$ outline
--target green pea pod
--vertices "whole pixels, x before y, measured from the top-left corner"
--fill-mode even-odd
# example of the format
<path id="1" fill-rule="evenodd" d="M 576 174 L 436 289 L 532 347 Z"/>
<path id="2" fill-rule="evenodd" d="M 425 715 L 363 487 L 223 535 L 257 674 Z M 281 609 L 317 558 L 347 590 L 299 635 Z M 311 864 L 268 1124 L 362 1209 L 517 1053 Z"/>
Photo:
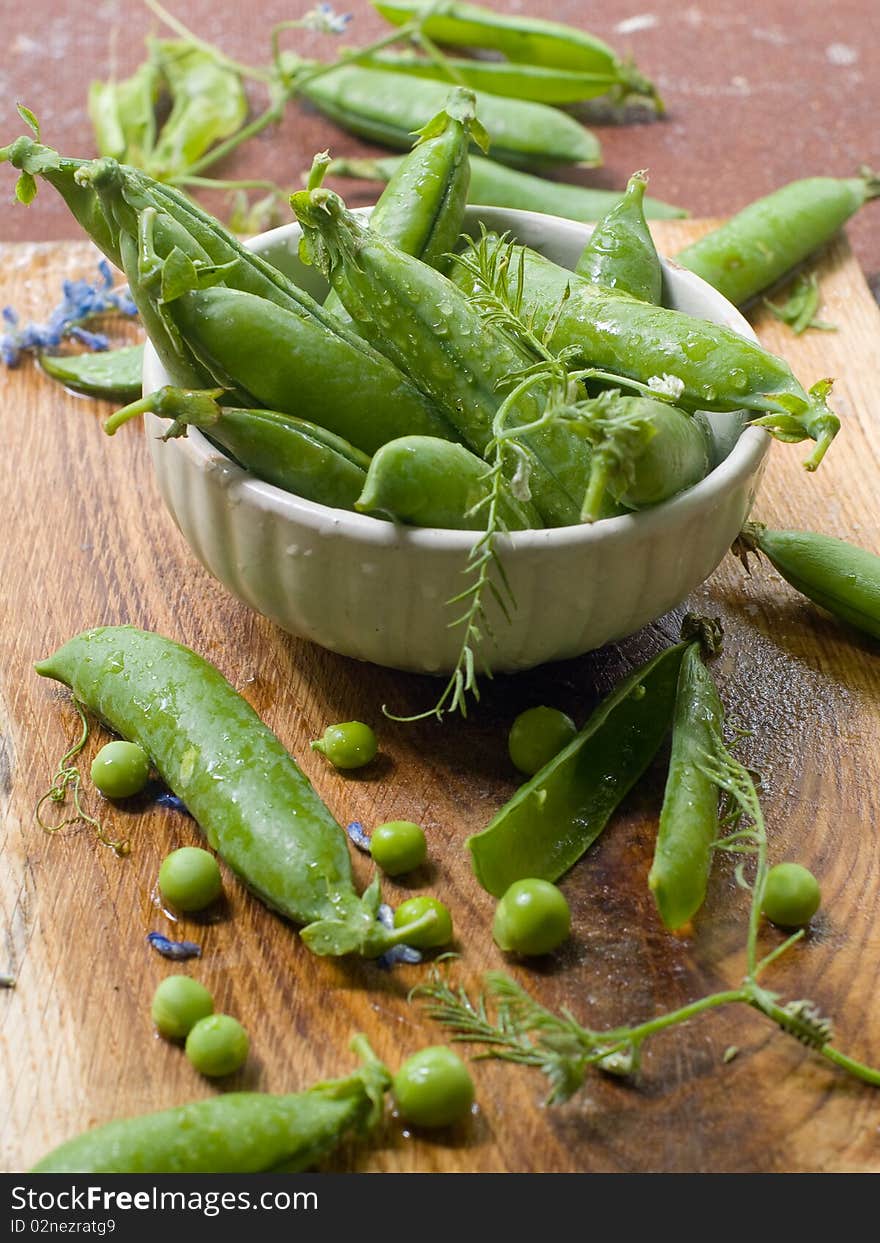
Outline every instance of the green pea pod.
<path id="1" fill-rule="evenodd" d="M 695 915 L 704 902 L 715 842 L 720 835 L 718 783 L 707 775 L 704 764 L 714 753 L 716 739 L 721 736 L 724 713 L 713 678 L 703 662 L 700 642 L 688 646 L 682 658 L 676 694 L 670 762 L 653 862 L 648 881 L 664 925 L 672 930 L 682 927 Z"/>
<path id="2" fill-rule="evenodd" d="M 151 53 L 168 89 L 172 103 L 171 111 L 160 132 L 148 164 L 149 171 L 160 180 L 184 173 L 217 142 L 236 133 L 247 119 L 248 105 L 241 78 L 225 61 L 187 41 L 149 40 Z"/>
<path id="3" fill-rule="evenodd" d="M 156 138 L 155 108 L 162 76 L 154 59 L 150 59 L 139 66 L 132 76 L 121 81 L 93 81 L 89 87 L 88 108 L 99 154 L 144 167 L 150 162 Z"/>
<path id="4" fill-rule="evenodd" d="M 423 436 L 408 436 L 389 442 L 377 451 L 370 463 L 363 490 L 355 506 L 358 511 L 389 517 L 393 520 L 423 527 L 474 530 L 483 530 L 486 526 L 485 502 L 489 496 L 488 476 L 491 471 L 486 462 L 461 445 Z M 509 531 L 543 526 L 539 513 L 530 503 L 517 500 L 505 489 L 499 508 L 502 525 Z"/>
<path id="5" fill-rule="evenodd" d="M 638 172 L 629 179 L 625 193 L 619 202 L 597 225 L 575 268 L 576 274 L 595 284 L 620 291 L 647 303 L 660 305 L 663 280 L 661 263 L 645 219 L 643 203 L 647 179 L 645 172 Z"/>
<path id="6" fill-rule="evenodd" d="M 747 523 L 734 548 L 743 558 L 749 552 L 758 551 L 764 554 L 776 569 L 796 590 L 848 624 L 876 638 L 880 638 L 880 557 L 864 549 L 823 534 L 793 530 L 772 530 L 759 523 Z"/>
<path id="7" fill-rule="evenodd" d="M 625 99 L 633 95 L 650 99 L 659 112 L 664 107 L 654 85 L 629 62 L 622 62 L 607 44 L 582 30 L 559 23 L 520 14 L 510 15 L 454 0 L 438 5 L 432 0 L 373 0 L 374 6 L 393 25 L 403 25 L 416 21 L 427 36 L 441 44 L 499 51 L 510 61 L 611 75 L 616 79 L 618 97 Z"/>
<path id="8" fill-rule="evenodd" d="M 409 76 L 355 64 L 343 65 L 310 81 L 302 63 L 287 55 L 284 59 L 285 69 L 291 76 L 293 91 L 301 94 L 330 119 L 354 134 L 392 147 L 408 149 L 425 116 L 441 112 L 449 91 L 448 82 L 415 81 Z M 595 136 L 569 115 L 541 104 L 507 99 L 476 91 L 477 112 L 491 139 L 491 158 L 507 163 L 526 165 L 572 165 L 591 168 L 601 163 L 601 148 Z M 297 86 L 297 73 L 302 73 L 302 85 Z"/>
<path id="9" fill-rule="evenodd" d="M 370 217 L 370 227 L 405 252 L 440 270 L 447 270 L 450 255 L 462 231 L 470 174 L 468 147 L 472 140 L 485 149 L 489 140 L 476 118 L 475 99 L 472 92 L 457 88 L 449 95 L 443 110 L 418 131 L 418 141 L 409 154 L 403 158 L 379 199 Z M 332 290 L 323 305 L 337 316 L 349 317 L 337 296 Z"/>
<path id="10" fill-rule="evenodd" d="M 300 936 L 314 953 L 334 955 L 356 952 L 373 958 L 427 924 L 425 919 L 389 932 L 377 919 L 380 897 L 377 881 L 360 898 L 354 889 L 346 836 L 284 746 L 214 666 L 189 649 L 153 633 L 121 626 L 92 629 L 74 637 L 35 668 L 39 674 L 67 684 L 76 699 L 123 738 L 137 743 L 147 753 L 155 770 L 195 817 L 211 845 L 237 875 L 267 905 L 303 928 Z"/>
<path id="11" fill-rule="evenodd" d="M 571 185 L 538 177 L 521 170 L 510 168 L 471 153 L 470 161 L 471 173 L 468 202 L 545 213 L 580 222 L 598 221 L 620 202 L 619 192 Z M 328 171 L 331 175 L 347 176 L 388 182 L 404 157 L 385 157 L 378 159 L 339 159 L 331 162 Z M 686 210 L 645 195 L 642 206 L 647 219 L 682 218 L 689 214 Z"/>
<path id="12" fill-rule="evenodd" d="M 218 390 L 191 392 L 167 386 L 123 408 L 104 423 L 104 430 L 111 436 L 128 420 L 148 412 L 173 421 L 163 440 L 186 434 L 188 426 L 198 427 L 248 471 L 260 479 L 303 498 L 340 509 L 353 510 L 366 481 L 370 459 L 348 443 L 311 423 L 271 410 L 222 407 L 217 403 Z"/>
<path id="13" fill-rule="evenodd" d="M 37 359 L 43 371 L 72 391 L 87 396 L 109 400 L 130 400 L 141 392 L 144 346 L 139 344 L 101 352 L 54 356 L 43 354 Z"/>
<path id="14" fill-rule="evenodd" d="M 472 89 L 504 97 L 558 106 L 563 106 L 591 100 L 604 95 L 619 96 L 620 76 L 614 71 L 589 72 L 496 60 L 447 57 L 442 64 L 411 51 L 392 50 L 371 53 L 358 60 L 359 64 L 422 78 L 449 82 L 453 80 L 446 66 L 456 75 L 455 80 Z"/>
<path id="15" fill-rule="evenodd" d="M 299 191 L 291 200 L 304 231 L 302 251 L 305 260 L 318 263 L 362 333 L 418 384 L 444 413 L 466 444 L 482 457 L 493 438 L 493 419 L 503 399 L 498 389 L 508 383 L 512 374 L 533 363 L 533 357 L 516 347 L 502 331 L 486 321 L 448 279 L 411 256 L 406 256 L 363 225 L 330 190 Z M 546 428 L 526 438 L 534 458 L 529 482 L 533 501 L 547 525 L 566 525 L 578 520 L 589 453 L 587 445 L 566 428 Z M 535 395 L 526 393 L 511 414 L 511 423 L 531 423 L 541 412 Z"/>
<path id="16" fill-rule="evenodd" d="M 151 186 L 136 172 L 109 160 L 100 160 L 79 171 L 79 179 L 97 190 L 105 215 L 119 232 L 122 267 L 150 338 L 176 386 L 191 389 L 219 386 L 231 390 L 240 405 L 264 405 L 320 423 L 369 452 L 387 439 L 413 431 L 450 437 L 449 427 L 428 401 L 385 357 L 289 282 L 271 280 L 264 270 L 223 240 L 222 233 L 201 222 L 197 233 L 213 248 L 208 252 L 187 228 L 194 215 L 164 210 L 174 202 L 151 193 Z M 272 293 L 273 301 L 242 290 L 215 287 L 227 279 Z"/>
<path id="17" fill-rule="evenodd" d="M 681 643 L 658 654 L 620 683 L 598 706 L 579 735 L 515 793 L 484 830 L 468 838 L 474 872 L 480 884 L 493 895 L 501 896 L 514 881 L 530 877 L 555 881 L 574 865 L 604 829 L 612 813 L 646 769 L 662 743 L 672 719 L 679 668 L 687 644 Z"/>
<path id="18" fill-rule="evenodd" d="M 363 1036 L 357 1036 L 351 1045 L 365 1057 L 365 1065 L 349 1077 L 320 1083 L 303 1092 L 285 1095 L 251 1092 L 231 1092 L 178 1107 L 105 1124 L 69 1140 L 50 1152 L 33 1167 L 33 1173 L 107 1173 L 162 1174 L 293 1172 L 308 1169 L 353 1133 L 363 1133 L 377 1126 L 390 1077 L 384 1065 L 376 1059 Z"/>
<path id="19" fill-rule="evenodd" d="M 630 509 L 642 509 L 659 503 L 691 487 L 705 477 L 711 466 L 712 431 L 704 416 L 686 413 L 669 404 L 648 398 L 621 396 L 618 391 L 610 390 L 596 398 L 579 403 L 577 410 L 581 428 L 592 447 L 590 474 L 581 516 L 583 521 L 594 521 L 603 516 L 607 495 Z"/>
<path id="20" fill-rule="evenodd" d="M 832 382 L 822 380 L 806 393 L 784 361 L 730 329 L 674 310 L 647 304 L 622 293 L 593 285 L 535 252 L 524 249 L 522 313 L 540 336 L 550 328 L 550 349 L 564 353 L 570 364 L 594 367 L 648 386 L 674 390 L 676 403 L 686 409 L 733 410 L 742 408 L 765 413 L 751 421 L 769 429 L 778 439 L 791 442 L 812 438 L 817 445 L 804 464 L 808 470 L 815 470 L 840 427 L 839 420 L 825 403 Z M 472 296 L 479 282 L 461 265 L 452 273 L 455 284 Z M 509 264 L 508 286 L 512 293 L 518 280 L 519 263 Z"/>
<path id="21" fill-rule="evenodd" d="M 676 261 L 701 277 L 735 304 L 742 305 L 768 288 L 831 238 L 866 201 L 880 195 L 880 178 L 865 169 L 860 177 L 847 179 L 818 177 L 795 181 L 752 203 L 718 228 L 684 249 L 676 257 Z"/>
<path id="22" fill-rule="evenodd" d="M 389 440 L 413 433 L 452 439 L 452 428 L 388 360 L 375 354 L 373 366 L 340 338 L 329 335 L 319 323 L 240 290 L 215 288 L 186 293 L 166 307 L 166 312 L 185 341 L 218 386 L 244 390 L 258 404 L 317 423 L 370 455 Z"/>
<path id="23" fill-rule="evenodd" d="M 444 270 L 461 233 L 469 181 L 468 143 L 472 140 L 485 151 L 489 140 L 476 115 L 476 100 L 473 92 L 458 88 L 451 93 L 442 111 L 418 131 L 418 141 L 409 156 L 405 157 L 378 201 L 370 219 L 370 226 L 403 251 L 440 270 Z"/>
<path id="24" fill-rule="evenodd" d="M 136 238 L 120 230 L 120 265 L 127 279 L 130 293 L 148 337 L 172 382 L 182 388 L 197 389 L 210 387 L 213 381 L 211 374 L 201 365 L 183 341 L 161 305 L 153 298 L 141 279 L 142 273 L 141 262 L 143 257 Z"/>

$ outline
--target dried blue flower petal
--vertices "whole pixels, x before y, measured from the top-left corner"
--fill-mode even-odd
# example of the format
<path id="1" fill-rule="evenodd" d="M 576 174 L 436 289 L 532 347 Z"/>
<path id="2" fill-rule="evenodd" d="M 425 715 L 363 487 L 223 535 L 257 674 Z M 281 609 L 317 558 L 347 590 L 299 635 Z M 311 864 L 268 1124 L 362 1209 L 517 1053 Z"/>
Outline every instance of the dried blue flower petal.
<path id="1" fill-rule="evenodd" d="M 352 821 L 346 827 L 346 831 L 351 842 L 360 850 L 369 853 L 371 848 L 371 838 L 364 828 L 363 823 L 356 821 Z"/>
<path id="2" fill-rule="evenodd" d="M 104 334 L 90 332 L 81 327 L 76 326 L 70 329 L 69 336 L 77 340 L 95 352 L 101 352 L 106 351 L 109 347 L 109 338 Z"/>
<path id="3" fill-rule="evenodd" d="M 394 913 L 392 907 L 386 903 L 382 903 L 379 908 L 377 914 L 377 918 L 384 928 L 389 929 L 393 929 L 394 925 Z"/>
<path id="4" fill-rule="evenodd" d="M 396 963 L 400 962 L 413 965 L 422 962 L 423 956 L 419 950 L 409 946 L 402 944 L 390 948 L 376 960 L 379 966 L 389 969 Z"/>
<path id="5" fill-rule="evenodd" d="M 18 313 L 10 306 L 2 308 L 2 319 L 13 329 L 0 337 L 0 357 L 6 366 L 13 367 L 19 363 L 23 353 L 37 353 L 48 348 L 57 348 L 65 337 L 77 339 L 91 349 L 104 351 L 110 344 L 105 334 L 90 333 L 81 326 L 87 319 L 113 311 L 129 316 L 137 315 L 137 310 L 127 289 L 114 292 L 112 270 L 105 259 L 98 263 L 100 281 L 93 284 L 84 279 L 72 280 L 67 279 L 62 282 L 63 300 L 52 310 L 46 323 L 41 325 L 30 323 L 21 328 Z"/>
<path id="6" fill-rule="evenodd" d="M 180 961 L 201 956 L 201 947 L 193 942 L 185 941 L 174 941 L 158 932 L 147 933 L 147 940 L 154 949 L 163 956 L 176 961 Z"/>
<path id="7" fill-rule="evenodd" d="M 187 815 L 191 815 L 183 800 L 171 791 L 162 791 L 156 796 L 155 803 L 183 813 Z"/>

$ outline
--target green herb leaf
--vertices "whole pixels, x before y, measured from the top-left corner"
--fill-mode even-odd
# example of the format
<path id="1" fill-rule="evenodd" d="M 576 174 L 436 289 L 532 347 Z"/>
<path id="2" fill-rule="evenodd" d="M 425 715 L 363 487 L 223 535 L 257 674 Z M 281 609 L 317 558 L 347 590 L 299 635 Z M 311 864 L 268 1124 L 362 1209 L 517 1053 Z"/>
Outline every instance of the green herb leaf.
<path id="1" fill-rule="evenodd" d="M 37 194 L 37 184 L 33 175 L 29 172 L 23 171 L 17 180 L 15 188 L 15 195 L 17 200 L 25 205 L 29 205 L 35 198 Z"/>
<path id="2" fill-rule="evenodd" d="M 19 103 L 16 106 L 19 114 L 32 131 L 39 141 L 40 135 L 40 128 L 39 123 L 34 113 L 23 104 Z"/>

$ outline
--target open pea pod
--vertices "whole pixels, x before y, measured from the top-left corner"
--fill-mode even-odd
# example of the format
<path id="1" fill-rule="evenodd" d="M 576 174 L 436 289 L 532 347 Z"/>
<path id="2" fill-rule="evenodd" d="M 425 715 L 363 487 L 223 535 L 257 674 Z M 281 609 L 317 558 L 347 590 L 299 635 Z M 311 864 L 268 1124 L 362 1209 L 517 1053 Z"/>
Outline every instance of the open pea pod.
<path id="1" fill-rule="evenodd" d="M 679 670 L 686 644 L 682 643 L 663 651 L 626 678 L 597 708 L 574 740 L 517 791 L 485 829 L 467 839 L 474 872 L 482 887 L 500 897 L 514 881 L 530 877 L 556 881 L 578 860 L 604 829 L 612 813 L 649 765 L 669 729 L 673 715 Z"/>
<path id="2" fill-rule="evenodd" d="M 141 391 L 144 345 L 133 345 L 110 350 L 72 355 L 41 355 L 38 360 L 43 371 L 72 391 L 87 396 L 109 400 L 133 400 Z"/>

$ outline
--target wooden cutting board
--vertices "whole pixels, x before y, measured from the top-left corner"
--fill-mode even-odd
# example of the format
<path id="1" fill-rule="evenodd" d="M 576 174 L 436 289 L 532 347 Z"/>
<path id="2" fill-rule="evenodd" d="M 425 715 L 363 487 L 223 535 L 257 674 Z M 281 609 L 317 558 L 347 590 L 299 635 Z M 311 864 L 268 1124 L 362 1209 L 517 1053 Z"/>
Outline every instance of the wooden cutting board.
<path id="1" fill-rule="evenodd" d="M 437 891 L 454 909 L 463 980 L 506 965 L 489 936 L 493 902 L 474 882 L 462 843 L 516 788 L 505 752 L 506 729 L 517 712 L 540 701 L 560 706 L 580 722 L 621 675 L 676 637 L 680 610 L 622 644 L 581 659 L 488 683 L 468 720 L 401 726 L 382 719 L 381 704 L 412 712 L 433 702 L 434 682 L 359 664 L 286 635 L 231 597 L 201 569 L 162 507 L 140 433 L 131 428 L 110 443 L 99 428 L 107 407 L 71 396 L 27 365 L 0 373 L 4 533 L 0 554 L 3 620 L 0 671 L 4 811 L 0 873 L 0 970 L 17 976 L 17 988 L 0 992 L 2 1166 L 20 1172 L 66 1137 L 97 1123 L 210 1095 L 218 1089 L 193 1073 L 180 1049 L 155 1037 L 148 1017 L 152 991 L 173 968 L 146 945 L 148 930 L 173 931 L 151 897 L 160 861 L 171 848 L 199 841 L 193 821 L 151 803 L 134 812 L 103 811 L 115 830 L 132 838 L 132 855 L 121 861 L 83 829 L 48 837 L 34 823 L 34 806 L 78 726 L 66 696 L 32 672 L 31 664 L 80 629 L 103 623 L 133 623 L 184 641 L 215 662 L 285 741 L 341 822 L 414 818 L 429 831 L 432 867 L 415 888 Z M 475 1065 L 479 1112 L 449 1140 L 411 1137 L 391 1117 L 373 1143 L 346 1146 L 329 1168 L 377 1171 L 880 1171 L 880 1092 L 846 1079 L 750 1010 L 715 1012 L 649 1045 L 642 1080 L 633 1085 L 597 1076 L 565 1107 L 543 1108 L 544 1082 L 533 1070 L 493 1063 Z M 715 668 L 730 717 L 751 730 L 742 752 L 761 773 L 773 859 L 796 858 L 816 870 L 826 900 L 809 936 L 767 981 L 787 998 L 808 996 L 834 1017 L 837 1044 L 854 1055 L 880 1064 L 880 649 L 819 614 L 764 566 L 748 577 L 730 557 L 687 604 L 723 618 L 728 638 Z M 350 1035 L 363 1030 L 388 1063 L 444 1036 L 406 996 L 425 970 L 315 959 L 284 924 L 228 878 L 226 907 L 216 923 L 184 922 L 178 933 L 201 942 L 204 957 L 188 967 L 251 1032 L 252 1056 L 230 1087 L 287 1091 L 348 1071 Z M 551 964 L 514 972 L 544 1001 L 596 1026 L 637 1021 L 740 979 L 746 901 L 722 862 L 692 938 L 663 933 L 645 891 L 664 773 L 659 762 L 594 849 L 563 882 L 575 916 L 573 939 Z M 821 259 L 823 314 L 839 331 L 795 336 L 760 311 L 754 322 L 766 346 L 786 356 L 804 383 L 832 374 L 844 431 L 816 477 L 802 472 L 803 447 L 775 446 L 755 514 L 770 523 L 818 529 L 880 550 L 880 314 L 842 238 Z M 0 303 L 40 318 L 56 298 L 62 276 L 92 275 L 95 254 L 87 244 L 0 245 Z M 343 778 L 307 747 L 328 722 L 355 718 L 376 723 L 382 757 L 361 775 Z M 660 248 L 671 254 L 709 227 L 709 221 L 657 224 Z M 95 731 L 85 763 L 104 739 Z M 408 891 L 388 882 L 392 902 Z"/>

